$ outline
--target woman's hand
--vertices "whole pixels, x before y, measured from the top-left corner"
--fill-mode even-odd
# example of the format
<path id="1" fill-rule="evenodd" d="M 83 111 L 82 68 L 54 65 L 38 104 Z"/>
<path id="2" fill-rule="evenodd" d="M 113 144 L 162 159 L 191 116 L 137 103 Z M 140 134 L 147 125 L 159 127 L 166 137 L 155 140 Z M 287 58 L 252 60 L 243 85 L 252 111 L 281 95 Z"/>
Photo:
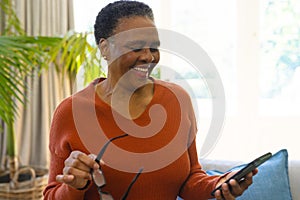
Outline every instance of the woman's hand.
<path id="1" fill-rule="evenodd" d="M 238 182 L 235 180 L 234 179 L 229 181 L 229 184 L 224 183 L 229 177 L 233 176 L 236 172 L 231 172 L 224 177 L 224 178 L 220 180 L 216 187 L 222 185 L 222 192 L 219 190 L 218 189 L 215 193 L 216 200 L 224 200 L 222 199 L 229 200 L 234 200 L 236 196 L 241 196 L 246 189 L 252 184 L 253 179 L 252 179 L 254 175 L 256 175 L 258 171 L 257 169 L 254 170 L 246 175 L 245 179 L 241 180 L 243 181 Z"/>
<path id="2" fill-rule="evenodd" d="M 63 174 L 59 175 L 56 176 L 56 180 L 63 183 L 67 184 L 72 187 L 78 189 L 84 188 L 87 184 L 89 180 L 93 180 L 90 174 L 90 170 L 92 169 L 96 170 L 100 168 L 97 162 L 95 162 L 95 155 L 89 154 L 91 155 L 86 155 L 85 153 L 78 151 L 73 151 L 68 158 L 64 161 L 65 166 L 63 169 Z"/>

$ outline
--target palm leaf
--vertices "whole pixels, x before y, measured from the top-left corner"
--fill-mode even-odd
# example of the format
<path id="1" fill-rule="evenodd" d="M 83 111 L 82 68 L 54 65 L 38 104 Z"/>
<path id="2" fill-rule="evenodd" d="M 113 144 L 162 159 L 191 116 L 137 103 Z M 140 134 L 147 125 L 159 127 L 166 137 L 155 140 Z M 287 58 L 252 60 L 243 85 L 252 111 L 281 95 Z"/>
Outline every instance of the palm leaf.
<path id="1" fill-rule="evenodd" d="M 16 105 L 15 101 L 24 102 L 24 98 L 23 89 L 25 89 L 24 78 L 32 72 L 34 68 L 35 68 L 45 61 L 46 54 L 45 50 L 56 44 L 60 42 L 61 39 L 57 38 L 36 37 L 20 36 L 0 36 L 0 84 L 1 89 L 0 94 L 0 116 L 6 123 L 10 122 L 14 120 L 14 115 L 16 112 Z"/>
<path id="2" fill-rule="evenodd" d="M 0 113 L 0 117 L 11 129 L 17 112 L 17 101 L 22 103 L 26 102 L 24 90 L 26 90 L 26 86 L 24 82 L 26 76 L 31 76 L 33 71 L 37 69 L 48 69 L 51 63 L 55 63 L 58 71 L 63 73 L 67 72 L 72 74 L 76 74 L 81 66 L 86 68 L 85 81 L 90 80 L 103 73 L 100 65 L 100 59 L 97 55 L 97 48 L 92 46 L 87 40 L 88 33 L 69 33 L 64 38 L 56 37 L 41 37 L 19 36 L 0 36 Z M 8 153 L 12 157 L 14 154 L 14 146 L 13 135 L 10 135 Z"/>

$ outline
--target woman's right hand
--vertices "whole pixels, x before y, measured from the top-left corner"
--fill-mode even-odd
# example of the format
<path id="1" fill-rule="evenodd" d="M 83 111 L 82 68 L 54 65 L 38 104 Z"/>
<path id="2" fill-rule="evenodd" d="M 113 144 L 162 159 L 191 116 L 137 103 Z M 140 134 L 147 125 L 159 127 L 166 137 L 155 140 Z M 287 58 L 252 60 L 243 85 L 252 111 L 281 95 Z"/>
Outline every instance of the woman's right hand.
<path id="1" fill-rule="evenodd" d="M 91 154 L 90 155 L 86 155 L 85 153 L 78 151 L 72 151 L 70 155 L 65 161 L 64 163 L 65 165 L 63 169 L 63 174 L 57 175 L 56 177 L 56 181 L 64 183 L 74 188 L 79 189 L 83 188 L 87 185 L 89 180 L 93 180 L 90 174 L 90 170 L 92 169 L 96 170 L 100 168 L 99 167 L 98 163 L 93 159 L 95 159 L 95 155 Z"/>

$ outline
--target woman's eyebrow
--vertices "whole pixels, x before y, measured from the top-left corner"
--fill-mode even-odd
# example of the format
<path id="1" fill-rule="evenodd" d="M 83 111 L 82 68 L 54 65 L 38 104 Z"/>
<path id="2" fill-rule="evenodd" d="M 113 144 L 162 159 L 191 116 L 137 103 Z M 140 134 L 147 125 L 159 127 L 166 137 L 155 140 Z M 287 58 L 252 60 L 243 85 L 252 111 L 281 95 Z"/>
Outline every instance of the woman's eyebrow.
<path id="1" fill-rule="evenodd" d="M 151 46 L 154 46 L 159 47 L 160 45 L 160 41 L 158 40 L 159 41 L 155 41 L 151 43 Z"/>
<path id="2" fill-rule="evenodd" d="M 141 46 L 145 46 L 147 42 L 142 40 L 136 40 L 132 41 L 129 41 L 125 44 L 128 46 L 132 46 L 136 45 Z"/>
<path id="3" fill-rule="evenodd" d="M 137 45 L 141 47 L 147 46 L 145 45 L 149 42 L 142 40 L 135 40 L 133 41 L 128 41 L 126 44 L 126 46 L 133 46 Z M 160 41 L 158 40 L 159 41 L 154 41 L 150 43 L 150 46 L 160 46 Z"/>

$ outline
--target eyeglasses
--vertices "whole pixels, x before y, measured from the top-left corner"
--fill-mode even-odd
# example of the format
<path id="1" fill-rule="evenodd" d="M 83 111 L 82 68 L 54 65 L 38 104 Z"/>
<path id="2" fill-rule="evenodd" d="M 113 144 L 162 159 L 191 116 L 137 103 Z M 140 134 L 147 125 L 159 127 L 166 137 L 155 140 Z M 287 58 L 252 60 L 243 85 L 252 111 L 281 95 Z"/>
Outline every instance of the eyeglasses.
<path id="1" fill-rule="evenodd" d="M 108 193 L 101 190 L 104 187 L 106 183 L 105 178 L 101 170 L 102 169 L 95 170 L 91 169 L 90 174 L 91 172 L 92 180 L 93 180 L 97 187 L 98 192 L 100 196 L 100 200 L 114 200 L 112 196 Z M 110 140 L 106 142 L 98 154 L 95 160 L 100 166 L 100 161 L 103 156 L 105 151 L 110 143 L 115 140 L 118 139 L 128 136 L 128 134 L 125 134 L 118 136 L 110 139 Z M 126 200 L 127 197 L 132 187 L 142 172 L 143 170 L 143 168 L 141 168 L 137 174 L 135 176 L 128 187 L 121 200 Z"/>

